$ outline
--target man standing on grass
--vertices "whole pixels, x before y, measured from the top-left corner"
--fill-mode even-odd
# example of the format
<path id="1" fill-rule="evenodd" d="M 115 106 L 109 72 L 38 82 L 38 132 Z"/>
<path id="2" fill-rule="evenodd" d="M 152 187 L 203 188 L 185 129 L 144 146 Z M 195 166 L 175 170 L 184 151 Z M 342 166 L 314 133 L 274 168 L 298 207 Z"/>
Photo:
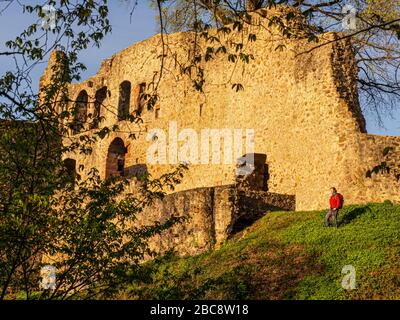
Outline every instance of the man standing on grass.
<path id="1" fill-rule="evenodd" d="M 339 193 L 337 191 L 335 187 L 331 187 L 331 196 L 329 201 L 330 205 L 330 209 L 327 213 L 325 217 L 325 224 L 328 228 L 330 225 L 330 219 L 332 216 L 334 223 L 334 225 L 337 229 L 337 215 L 340 208 L 341 210 L 343 203 L 343 196 Z"/>

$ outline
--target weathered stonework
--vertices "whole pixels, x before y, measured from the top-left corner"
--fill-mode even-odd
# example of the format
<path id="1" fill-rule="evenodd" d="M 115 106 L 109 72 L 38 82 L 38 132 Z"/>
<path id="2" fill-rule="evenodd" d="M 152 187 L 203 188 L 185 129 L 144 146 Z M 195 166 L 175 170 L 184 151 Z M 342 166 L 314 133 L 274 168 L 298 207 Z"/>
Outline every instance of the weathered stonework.
<path id="1" fill-rule="evenodd" d="M 177 224 L 152 240 L 151 245 L 152 249 L 163 251 L 173 248 L 176 252 L 182 255 L 194 255 L 218 247 L 233 234 L 240 230 L 242 223 L 246 225 L 256 220 L 267 212 L 275 210 L 295 210 L 295 196 L 277 194 L 261 191 L 239 190 L 236 185 L 192 189 L 169 194 L 162 200 L 157 200 L 152 206 L 148 207 L 137 216 L 141 225 L 148 225 L 155 221 L 165 222 L 171 215 L 186 218 L 183 223 Z"/>
<path id="2" fill-rule="evenodd" d="M 247 64 L 239 60 L 235 63 L 228 62 L 226 55 L 220 55 L 203 65 L 205 77 L 204 93 L 197 92 L 186 75 L 180 74 L 179 65 L 186 62 L 194 41 L 194 35 L 190 33 L 163 35 L 168 47 L 165 59 L 163 76 L 158 87 L 159 100 L 153 110 L 142 110 L 143 123 L 138 125 L 118 119 L 118 105 L 121 100 L 120 87 L 122 82 L 129 81 L 131 85 L 129 113 L 140 106 L 139 94 L 143 84 L 151 82 L 160 69 L 160 56 L 162 52 L 162 42 L 160 34 L 132 45 L 104 62 L 96 75 L 80 83 L 71 83 L 68 88 L 71 98 L 75 99 L 85 89 L 89 98 L 88 113 L 94 113 L 96 92 L 106 90 L 101 115 L 105 118 L 98 127 L 119 125 L 120 130 L 112 133 L 94 146 L 92 155 L 84 156 L 74 152 L 65 157 L 76 159 L 77 167 L 82 164 L 87 170 L 95 166 L 102 176 L 106 177 L 109 147 L 116 138 L 122 139 L 126 152 L 124 161 L 125 173 L 149 172 L 156 177 L 173 170 L 177 164 L 149 164 L 146 160 L 146 149 L 155 142 L 146 138 L 148 130 L 159 128 L 167 132 L 171 129 L 169 121 L 176 121 L 178 129 L 191 128 L 199 132 L 204 128 L 249 128 L 255 130 L 255 153 L 265 155 L 269 181 L 259 187 L 275 194 L 295 195 L 295 210 L 309 210 L 326 208 L 329 187 L 334 186 L 344 195 L 347 204 L 386 200 L 400 201 L 399 184 L 392 175 L 374 175 L 372 179 L 366 178 L 366 171 L 381 161 L 383 147 L 390 146 L 395 147 L 393 159 L 400 162 L 400 137 L 387 137 L 367 134 L 358 98 L 357 69 L 350 40 L 335 41 L 340 35 L 332 33 L 322 35 L 318 44 L 327 43 L 314 50 L 315 44 L 307 41 L 282 39 L 278 31 L 267 27 L 268 20 L 254 15 L 254 25 L 245 27 L 244 34 L 233 32 L 229 37 L 233 41 L 251 33 L 257 34 L 257 41 L 248 45 L 246 50 L 256 58 Z M 165 203 L 152 210 L 154 219 L 162 219 L 162 212 L 179 210 L 181 214 L 191 213 L 193 224 L 172 234 L 189 233 L 185 241 L 201 250 L 210 247 L 213 241 L 219 243 L 225 239 L 232 219 L 230 215 L 235 206 L 226 198 L 240 196 L 231 190 L 217 187 L 236 183 L 235 164 L 193 164 L 180 184 L 175 187 L 177 191 L 196 189 L 187 193 L 177 193 L 166 198 Z M 52 59 L 42 79 L 42 84 L 50 77 Z M 232 83 L 241 83 L 245 90 L 237 92 L 232 89 Z M 136 140 L 128 139 L 131 132 L 136 132 Z M 118 173 L 117 164 L 107 168 Z M 275 50 L 280 45 L 285 45 L 285 50 Z M 204 39 L 199 42 L 205 48 Z M 91 132 L 88 123 L 86 129 Z"/>

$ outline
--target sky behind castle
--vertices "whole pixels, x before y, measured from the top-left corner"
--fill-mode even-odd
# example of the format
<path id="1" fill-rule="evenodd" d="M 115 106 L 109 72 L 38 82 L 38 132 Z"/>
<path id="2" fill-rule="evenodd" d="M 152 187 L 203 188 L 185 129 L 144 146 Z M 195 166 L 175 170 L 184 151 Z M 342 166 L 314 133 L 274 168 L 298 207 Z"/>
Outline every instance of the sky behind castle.
<path id="1" fill-rule="evenodd" d="M 130 17 L 130 12 L 135 1 L 130 1 L 130 5 L 123 1 L 110 1 L 110 20 L 113 29 L 112 33 L 106 36 L 100 49 L 96 48 L 90 48 L 81 54 L 80 60 L 86 65 L 87 69 L 82 75 L 83 79 L 93 75 L 97 72 L 102 60 L 107 58 L 136 42 L 143 40 L 157 33 L 156 12 L 148 6 L 147 1 L 143 0 L 139 0 L 137 5 L 134 10 L 132 17 Z M 13 4 L 4 11 L 0 16 L 0 51 L 4 50 L 4 43 L 8 40 L 12 39 L 17 35 L 32 22 L 28 14 L 23 14 L 21 8 L 18 4 Z M 400 105 L 397 111 L 392 112 L 392 118 L 388 115 L 382 115 L 385 128 L 379 127 L 375 115 L 371 113 L 365 113 L 367 124 L 367 129 L 369 133 L 384 135 L 395 135 L 400 136 Z M 34 88 L 38 86 L 38 81 L 46 65 L 42 64 L 35 67 L 31 75 Z M 14 67 L 12 59 L 5 59 L 3 56 L 0 66 L 0 74 L 3 75 L 5 71 L 9 70 Z M 0 1 L 0 10 L 5 7 L 7 1 Z M 45 2 L 43 1 L 30 1 L 34 4 Z"/>

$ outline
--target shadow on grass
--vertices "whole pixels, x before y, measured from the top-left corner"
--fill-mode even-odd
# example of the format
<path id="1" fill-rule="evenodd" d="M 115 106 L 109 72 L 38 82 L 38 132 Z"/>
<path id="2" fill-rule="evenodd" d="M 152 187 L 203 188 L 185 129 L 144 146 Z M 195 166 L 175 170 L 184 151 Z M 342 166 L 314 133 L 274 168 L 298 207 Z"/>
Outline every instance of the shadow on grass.
<path id="1" fill-rule="evenodd" d="M 340 226 L 345 225 L 350 223 L 354 220 L 358 218 L 360 216 L 367 213 L 371 212 L 371 208 L 368 206 L 364 206 L 362 207 L 358 207 L 351 210 L 347 212 L 344 212 L 344 213 L 339 211 L 338 224 Z M 341 214 L 342 213 L 342 217 L 340 219 Z"/>
<path id="2" fill-rule="evenodd" d="M 188 264 L 181 270 L 175 267 L 184 261 L 174 258 L 165 264 L 161 258 L 158 265 L 152 265 L 149 281 L 138 281 L 136 286 L 130 287 L 128 295 L 137 299 L 155 299 L 164 300 L 173 299 L 177 300 L 184 299 L 269 299 L 291 299 L 295 296 L 298 284 L 308 275 L 321 275 L 325 269 L 318 261 L 318 254 L 305 252 L 304 247 L 284 244 L 277 242 L 272 242 L 263 250 L 249 247 L 238 256 L 227 257 L 233 260 L 219 265 L 215 260 L 208 264 L 200 261 L 193 264 Z M 214 268 L 218 268 L 220 272 L 215 272 Z"/>
<path id="3" fill-rule="evenodd" d="M 269 205 L 265 206 L 258 210 L 249 210 L 248 212 L 237 219 L 232 227 L 232 230 L 228 237 L 228 238 L 232 238 L 235 235 L 241 232 L 245 229 L 251 226 L 258 221 L 263 217 L 269 213 L 273 211 L 282 211 L 283 209 L 275 206 Z"/>

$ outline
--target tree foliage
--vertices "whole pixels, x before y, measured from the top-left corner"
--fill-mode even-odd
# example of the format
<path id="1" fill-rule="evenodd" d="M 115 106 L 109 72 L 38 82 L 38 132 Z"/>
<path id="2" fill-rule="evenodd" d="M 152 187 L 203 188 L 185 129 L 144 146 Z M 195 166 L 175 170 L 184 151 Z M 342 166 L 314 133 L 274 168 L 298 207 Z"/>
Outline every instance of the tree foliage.
<path id="1" fill-rule="evenodd" d="M 248 13 L 262 8 L 270 9 L 282 4 L 296 10 L 306 18 L 309 25 L 306 34 L 308 39 L 313 42 L 318 40 L 317 36 L 329 31 L 343 32 L 343 37 L 350 37 L 353 41 L 355 54 L 359 69 L 359 84 L 361 101 L 365 111 L 374 112 L 378 123 L 382 124 L 382 115 L 395 109 L 400 100 L 400 85 L 399 81 L 400 51 L 399 41 L 400 37 L 400 2 L 396 0 L 385 1 L 377 0 L 338 0 L 328 1 L 284 0 L 280 1 L 270 0 L 255 0 L 241 1 L 219 0 L 215 1 L 203 0 L 196 1 L 186 0 L 167 0 L 162 2 L 162 9 L 159 20 L 161 28 L 166 32 L 187 31 L 202 32 L 205 28 L 227 26 L 227 24 L 245 25 L 249 22 Z M 299 36 L 299 30 L 295 30 L 292 26 L 285 24 L 281 17 L 274 15 L 271 19 L 273 24 L 281 27 L 282 35 L 288 37 Z M 349 28 L 345 22 L 352 18 L 350 8 L 354 8 L 355 27 Z M 293 14 L 288 14 L 287 19 L 294 19 Z M 160 1 L 152 0 L 153 5 Z"/>
<path id="2" fill-rule="evenodd" d="M 66 107 L 74 103 L 66 89 L 69 82 L 80 79 L 81 71 L 86 68 L 78 59 L 80 53 L 92 45 L 100 47 L 103 38 L 113 30 L 109 20 L 110 3 L 106 0 L 48 1 L 56 10 L 57 23 L 55 28 L 43 28 L 41 22 L 46 13 L 42 6 L 11 0 L 0 10 L 5 11 L 10 4 L 21 5 L 21 12 L 35 20 L 14 39 L 7 42 L 6 47 L 0 54 L 0 59 L 13 59 L 15 66 L 0 76 L 0 299 L 21 296 L 27 298 L 88 298 L 102 293 L 110 294 L 124 277 L 127 266 L 134 270 L 140 268 L 139 261 L 146 255 L 153 255 L 147 244 L 150 237 L 161 232 L 180 220 L 173 217 L 165 223 L 139 228 L 133 226 L 137 215 L 156 198 L 162 198 L 166 190 L 179 182 L 186 167 L 180 166 L 174 171 L 157 179 L 147 176 L 143 177 L 138 195 L 128 191 L 129 182 L 125 180 L 101 180 L 94 167 L 88 178 L 72 185 L 62 161 L 64 152 L 74 150 L 83 154 L 90 153 L 92 144 L 119 129 L 118 124 L 81 134 L 80 139 L 67 147 L 62 145 L 62 139 L 69 136 L 75 123 L 72 119 L 77 111 Z M 398 1 L 356 0 L 357 21 L 356 30 L 343 30 L 342 23 L 348 13 L 342 10 L 349 1 L 263 0 L 150 0 L 150 4 L 156 9 L 161 35 L 163 52 L 160 56 L 160 70 L 143 95 L 149 109 L 156 104 L 158 97 L 157 89 L 162 78 L 165 58 L 170 52 L 164 37 L 166 33 L 177 31 L 191 31 L 207 45 L 202 48 L 195 42 L 189 62 L 180 65 L 181 73 L 190 78 L 195 89 L 201 92 L 205 83 L 204 64 L 221 55 L 233 64 L 239 61 L 248 63 L 255 58 L 246 50 L 258 37 L 250 33 L 242 41 L 229 42 L 229 34 L 242 33 L 247 24 L 251 24 L 250 13 L 261 8 L 268 10 L 280 3 L 298 11 L 308 23 L 300 28 L 289 22 L 296 18 L 293 10 L 284 15 L 271 16 L 268 24 L 277 26 L 285 38 L 301 37 L 313 42 L 325 31 L 345 31 L 343 37 L 352 37 L 359 68 L 360 93 L 367 104 L 379 113 L 383 106 L 395 106 L 400 96 L 398 74 L 400 62 Z M 32 87 L 31 70 L 44 61 L 54 49 L 59 52 L 50 83 L 43 84 L 41 93 Z M 39 289 L 40 269 L 46 262 L 55 265 L 58 271 L 56 288 L 51 291 Z M 139 114 L 133 114 L 126 118 L 134 124 L 142 122 Z M 246 90 L 241 83 L 229 83 L 234 91 Z M 135 131 L 130 136 L 135 139 Z"/>
<path id="3" fill-rule="evenodd" d="M 76 297 L 85 298 L 111 293 L 124 278 L 128 265 L 130 270 L 140 268 L 139 262 L 147 256 L 152 257 L 155 253 L 148 248 L 148 240 L 181 220 L 174 216 L 164 222 L 140 227 L 135 224 L 138 214 L 156 199 L 162 198 L 168 188 L 173 188 L 180 180 L 186 167 L 180 164 L 175 170 L 156 179 L 149 175 L 143 176 L 134 194 L 130 191 L 131 183 L 125 179 L 113 179 L 101 180 L 96 169 L 92 168 L 87 179 L 73 181 L 62 160 L 64 152 L 73 150 L 85 154 L 91 152 L 91 145 L 111 132 L 119 130 L 117 126 L 104 127 L 93 136 L 87 133 L 81 135 L 80 139 L 68 146 L 62 145 L 62 140 L 71 134 L 71 117 L 76 111 L 64 107 L 72 102 L 66 89 L 69 82 L 80 78 L 80 73 L 85 67 L 78 60 L 79 53 L 90 45 L 100 46 L 102 39 L 112 30 L 108 18 L 108 1 L 49 1 L 57 10 L 57 25 L 55 29 L 42 29 L 39 23 L 44 14 L 42 6 L 24 5 L 23 11 L 37 17 L 39 21 L 29 26 L 15 39 L 7 42 L 8 51 L 0 53 L 3 58 L 13 56 L 15 67 L 0 77 L 0 292 L 0 299 L 23 298 L 67 299 Z M 37 64 L 45 60 L 53 49 L 59 50 L 55 57 L 57 62 L 51 71 L 51 82 L 42 84 L 42 89 L 39 93 L 31 87 L 30 72 Z M 56 267 L 56 287 L 47 289 L 40 286 L 40 270 L 47 263 Z M 141 120 L 132 115 L 130 121 L 137 123 Z"/>

